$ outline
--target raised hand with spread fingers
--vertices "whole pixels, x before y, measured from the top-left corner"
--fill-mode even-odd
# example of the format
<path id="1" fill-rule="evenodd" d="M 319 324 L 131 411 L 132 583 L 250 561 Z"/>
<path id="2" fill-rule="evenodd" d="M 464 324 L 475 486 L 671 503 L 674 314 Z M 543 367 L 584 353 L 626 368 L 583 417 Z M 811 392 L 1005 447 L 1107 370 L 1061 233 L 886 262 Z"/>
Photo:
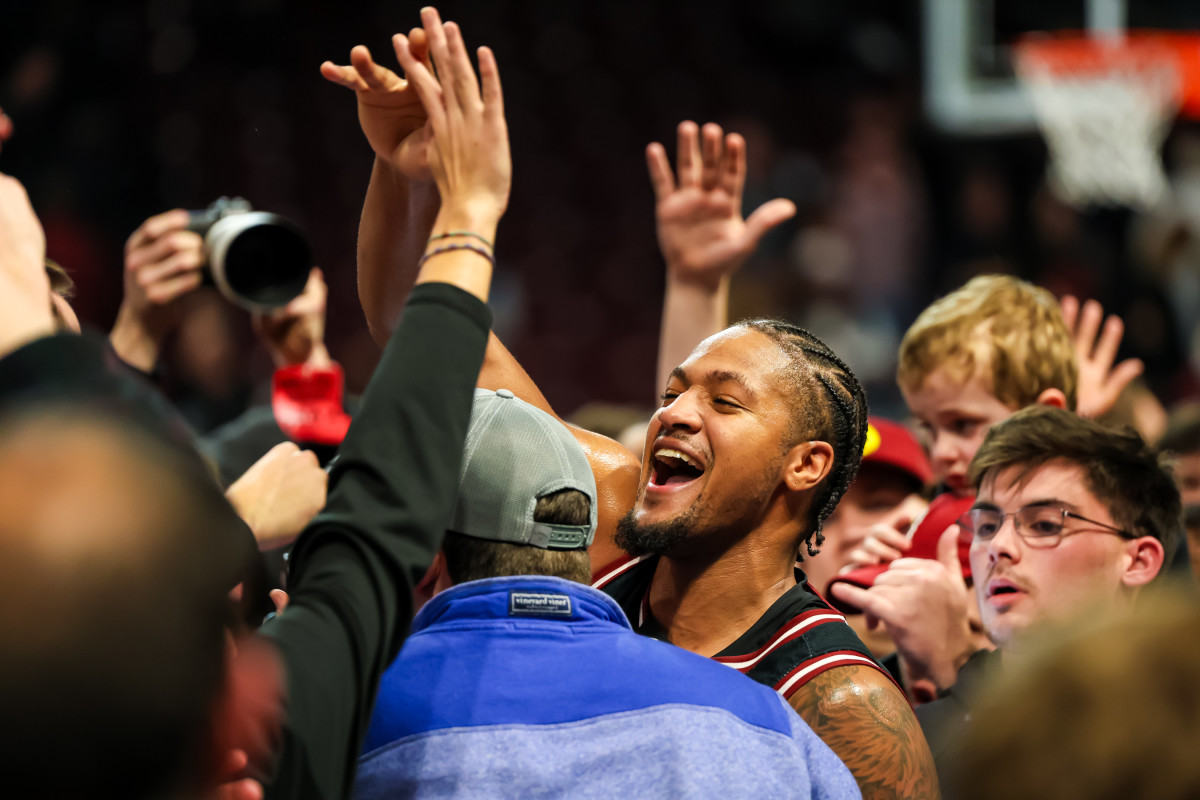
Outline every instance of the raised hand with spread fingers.
<path id="1" fill-rule="evenodd" d="M 795 215 L 794 203 L 780 197 L 760 206 L 747 219 L 742 217 L 742 197 L 746 174 L 745 140 L 738 133 L 725 133 L 720 126 L 709 122 L 701 128 L 687 120 L 678 126 L 677 167 L 674 175 L 662 143 L 649 144 L 645 153 L 655 196 L 658 240 L 667 266 L 667 281 L 659 351 L 659 388 L 665 385 L 669 372 L 686 357 L 697 343 L 727 326 L 728 280 L 749 258 L 766 232 Z"/>
<path id="2" fill-rule="evenodd" d="M 427 7 L 420 12 L 432 62 L 424 62 L 405 36 L 396 36 L 396 53 L 424 106 L 433 132 L 427 158 L 442 202 L 416 283 L 448 280 L 486 300 L 491 270 L 479 271 L 480 261 L 494 262 L 491 249 L 498 223 L 507 206 L 511 184 L 511 159 L 498 70 L 493 52 L 485 46 L 478 49 L 479 77 L 473 68 L 459 27 L 453 22 L 443 23 L 435 9 Z"/>
<path id="3" fill-rule="evenodd" d="M 763 236 L 771 229 L 793 216 L 796 209 L 791 201 L 779 198 L 762 205 L 747 218 L 742 217 L 742 198 L 746 174 L 746 145 L 742 136 L 733 132 L 726 134 L 716 123 L 706 123 L 701 130 L 693 121 L 683 121 L 678 127 L 677 177 L 673 175 L 664 146 L 656 142 L 647 147 L 646 156 L 655 196 L 658 239 L 671 276 L 678 279 L 714 284 L 736 272 L 748 259 Z"/>
<path id="4" fill-rule="evenodd" d="M 1081 306 L 1077 298 L 1066 294 L 1060 302 L 1064 320 L 1073 337 L 1079 368 L 1076 411 L 1083 417 L 1097 418 L 1112 410 L 1122 392 L 1145 369 L 1139 359 L 1128 359 L 1113 366 L 1124 331 L 1124 324 L 1120 317 L 1111 314 L 1105 321 L 1103 307 L 1096 300 L 1089 300 Z"/>
<path id="5" fill-rule="evenodd" d="M 359 122 L 368 141 L 378 157 L 403 173 L 408 179 L 427 182 L 432 180 L 428 165 L 427 149 L 432 133 L 424 107 L 413 86 L 390 69 L 375 63 L 367 46 L 359 45 L 350 50 L 350 65 L 337 65 L 330 61 L 323 62 L 319 70 L 326 79 L 355 91 L 357 96 Z M 428 43 L 423 29 L 412 29 L 407 39 L 398 34 L 391 40 L 398 56 L 401 39 L 405 41 L 408 50 L 416 60 L 428 63 Z"/>
<path id="6" fill-rule="evenodd" d="M 382 347 L 398 320 L 417 277 L 417 263 L 440 203 L 428 164 L 428 146 L 433 134 L 425 108 L 411 83 L 374 61 L 368 48 L 360 44 L 352 49 L 348 66 L 325 61 L 319 70 L 327 80 L 355 91 L 360 125 L 376 156 L 361 219 L 357 254 L 360 267 L 359 297 L 372 336 Z M 392 38 L 394 51 L 402 39 L 415 59 L 428 63 L 428 42 L 424 30 L 416 27 L 407 38 L 398 35 Z"/>

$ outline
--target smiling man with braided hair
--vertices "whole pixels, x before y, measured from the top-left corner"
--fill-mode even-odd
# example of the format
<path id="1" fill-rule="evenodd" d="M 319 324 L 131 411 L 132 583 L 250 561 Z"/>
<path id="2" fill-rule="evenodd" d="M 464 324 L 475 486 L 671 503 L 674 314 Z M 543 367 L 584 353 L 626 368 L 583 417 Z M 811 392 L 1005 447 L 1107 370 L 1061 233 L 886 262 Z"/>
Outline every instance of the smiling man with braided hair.
<path id="1" fill-rule="evenodd" d="M 866 435 L 866 399 L 854 374 L 827 346 L 809 332 L 775 320 L 757 320 L 733 326 L 705 340 L 671 373 L 661 407 L 650 421 L 634 507 L 618 523 L 615 541 L 627 554 L 597 571 L 596 584 L 620 603 L 636 630 L 718 660 L 779 691 L 852 770 L 866 797 L 936 797 L 937 786 L 928 749 L 905 699 L 838 613 L 807 587 L 794 565 L 799 546 L 820 547 L 820 527 L 856 474 Z"/>
<path id="2" fill-rule="evenodd" d="M 596 478 L 598 521 L 590 556 L 597 585 L 618 601 L 636 630 L 730 665 L 779 691 L 850 769 L 867 798 L 937 798 L 934 765 L 920 728 L 904 696 L 838 614 L 810 589 L 793 565 L 801 544 L 820 547 L 820 526 L 855 475 L 866 434 L 866 400 L 854 373 L 816 337 L 784 322 L 756 320 L 725 329 L 722 288 L 764 233 L 795 211 L 787 201 L 772 201 L 743 221 L 740 196 L 746 170 L 744 140 L 713 125 L 681 124 L 679 183 L 675 184 L 660 144 L 647 150 L 658 202 L 660 245 L 680 279 L 669 283 L 661 358 L 670 358 L 662 406 L 651 419 L 641 462 L 615 441 L 574 428 Z M 437 205 L 423 157 L 424 119 L 405 82 L 362 50 L 355 52 L 353 69 L 364 79 L 336 81 L 357 91 L 360 122 L 377 156 L 359 230 L 359 291 L 373 335 L 382 340 L 394 328 Z M 533 382 L 493 334 L 477 385 L 486 389 L 506 388 L 543 411 L 554 412 Z M 680 319 L 695 323 L 681 332 Z"/>

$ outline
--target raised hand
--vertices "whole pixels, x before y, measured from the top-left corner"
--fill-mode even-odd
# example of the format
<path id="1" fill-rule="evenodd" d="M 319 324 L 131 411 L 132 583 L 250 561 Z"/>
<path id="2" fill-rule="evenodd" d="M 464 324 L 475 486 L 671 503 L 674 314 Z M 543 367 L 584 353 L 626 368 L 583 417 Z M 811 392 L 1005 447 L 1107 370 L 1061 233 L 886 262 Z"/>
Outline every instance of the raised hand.
<path id="1" fill-rule="evenodd" d="M 427 149 L 432 133 L 424 107 L 410 83 L 396 75 L 393 71 L 374 62 L 368 48 L 360 44 L 350 51 L 350 65 L 340 66 L 326 60 L 319 68 L 326 79 L 356 91 L 360 126 L 378 157 L 399 170 L 411 180 L 429 182 L 432 178 L 428 167 Z M 428 63 L 428 46 L 424 29 L 413 29 L 406 40 L 408 49 L 417 61 Z M 404 37 L 397 35 L 392 42 L 398 53 L 399 43 Z"/>
<path id="2" fill-rule="evenodd" d="M 153 370 L 163 341 L 179 323 L 180 305 L 177 301 L 201 285 L 203 277 L 201 269 L 205 261 L 203 238 L 187 228 L 190 219 L 187 211 L 175 209 L 148 218 L 130 237 L 125 247 L 124 296 L 110 339 L 113 348 L 124 361 L 146 372 Z"/>
<path id="3" fill-rule="evenodd" d="M 1079 368 L 1077 395 L 1077 414 L 1091 418 L 1100 417 L 1112 409 L 1126 386 L 1143 372 L 1144 366 L 1139 359 L 1129 359 L 1113 366 L 1124 331 L 1123 321 L 1117 315 L 1111 315 L 1105 320 L 1102 306 L 1096 300 L 1088 300 L 1081 309 L 1077 298 L 1066 294 L 1060 302 L 1064 320 L 1073 337 Z"/>
<path id="4" fill-rule="evenodd" d="M 33 210 L 23 185 L 14 178 L 0 173 L 0 357 L 35 339 L 54 332 L 54 320 L 51 308 L 51 289 L 45 266 L 46 245 L 44 232 Z"/>
<path id="5" fill-rule="evenodd" d="M 655 196 L 658 240 L 668 269 L 660 334 L 657 375 L 659 391 L 665 386 L 670 372 L 689 355 L 698 342 L 727 327 L 729 277 L 746 262 L 765 233 L 796 213 L 794 204 L 785 199 L 775 199 L 759 207 L 747 220 L 742 217 L 742 196 L 746 171 L 745 140 L 735 132 L 725 135 L 719 126 L 708 122 L 701 131 L 694 122 L 686 121 L 678 126 L 677 180 L 661 143 L 651 143 L 645 152 Z"/>
<path id="6" fill-rule="evenodd" d="M 795 214 L 795 205 L 787 199 L 775 199 L 758 208 L 745 220 L 742 216 L 742 197 L 746 173 L 745 140 L 737 133 L 724 134 L 720 126 L 710 122 L 699 129 L 695 122 L 685 121 L 678 126 L 677 176 L 673 176 L 664 146 L 656 142 L 647 146 L 646 155 L 651 181 L 655 192 L 658 239 L 671 277 L 714 285 L 740 268 L 750 256 L 765 233 Z"/>
<path id="7" fill-rule="evenodd" d="M 441 196 L 442 208 L 433 230 L 437 234 L 459 229 L 470 230 L 490 240 L 500 217 L 506 209 L 511 185 L 511 160 L 498 70 L 493 52 L 485 46 L 478 49 L 479 79 L 473 69 L 459 27 L 454 23 L 442 23 L 436 10 L 427 6 L 420 12 L 437 78 L 411 42 L 399 34 L 395 38 L 397 55 L 424 106 L 433 131 L 433 142 L 429 152 L 429 163 Z"/>
<path id="8" fill-rule="evenodd" d="M 327 288 L 319 268 L 313 267 L 302 293 L 283 307 L 252 315 L 252 323 L 255 331 L 270 353 L 276 367 L 306 364 L 316 367 L 328 367 L 331 362 L 324 340 Z"/>

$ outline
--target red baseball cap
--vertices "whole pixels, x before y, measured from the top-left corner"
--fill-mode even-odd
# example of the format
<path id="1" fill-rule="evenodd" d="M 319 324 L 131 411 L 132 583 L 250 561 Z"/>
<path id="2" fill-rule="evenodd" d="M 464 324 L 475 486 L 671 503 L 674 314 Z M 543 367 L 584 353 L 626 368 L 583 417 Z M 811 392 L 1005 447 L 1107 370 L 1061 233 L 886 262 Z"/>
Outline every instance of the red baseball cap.
<path id="1" fill-rule="evenodd" d="M 340 445 L 347 432 L 351 419 L 345 412 L 343 406 L 344 376 L 341 367 L 335 363 L 325 368 L 297 365 L 288 366 L 277 369 L 273 376 L 272 407 L 275 419 L 281 429 L 292 441 L 333 446 Z"/>
<path id="2" fill-rule="evenodd" d="M 894 467 L 916 478 L 923 486 L 933 482 L 933 472 L 929 459 L 920 443 L 907 427 L 900 423 L 878 417 L 870 417 L 868 421 L 868 430 L 863 452 L 863 463 L 884 465 Z"/>
<path id="3" fill-rule="evenodd" d="M 968 511 L 975 502 L 975 496 L 960 496 L 949 492 L 936 497 L 926 511 L 909 529 L 911 547 L 903 556 L 936 560 L 938 542 L 943 533 Z M 826 597 L 833 606 L 844 613 L 861 613 L 861 609 L 838 600 L 831 591 L 833 585 L 842 582 L 863 588 L 871 588 L 878 576 L 887 570 L 890 564 L 880 564 L 858 568 L 834 578 L 830 583 Z M 958 555 L 964 578 L 968 580 L 971 576 L 969 557 L 971 538 L 962 534 L 958 542 Z"/>

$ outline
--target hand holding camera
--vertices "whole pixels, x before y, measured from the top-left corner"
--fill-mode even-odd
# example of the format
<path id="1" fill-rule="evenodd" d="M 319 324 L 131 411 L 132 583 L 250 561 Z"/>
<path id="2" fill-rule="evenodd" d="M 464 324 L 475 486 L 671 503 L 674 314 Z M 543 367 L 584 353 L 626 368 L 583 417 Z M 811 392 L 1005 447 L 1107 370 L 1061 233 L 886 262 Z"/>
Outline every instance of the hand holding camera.
<path id="1" fill-rule="evenodd" d="M 130 237 L 125 247 L 124 296 L 110 339 L 113 348 L 124 361 L 145 372 L 152 371 L 157 361 L 161 343 L 179 322 L 179 299 L 202 284 L 204 259 L 203 241 L 200 235 L 188 229 L 190 214 L 180 208 L 149 217 Z"/>
<path id="2" fill-rule="evenodd" d="M 154 369 L 163 342 L 179 323 L 180 299 L 207 281 L 214 284 L 231 301 L 254 312 L 286 305 L 304 291 L 311 266 L 311 249 L 297 226 L 279 215 L 256 211 L 242 198 L 221 198 L 202 211 L 171 210 L 147 219 L 127 240 L 125 252 L 124 298 L 109 341 L 122 360 L 148 373 Z"/>
<path id="3" fill-rule="evenodd" d="M 303 292 L 284 306 L 267 311 L 251 314 L 254 330 L 270 354 L 277 368 L 299 365 L 321 368 L 329 367 L 332 362 L 324 343 L 326 302 L 328 291 L 320 269 L 313 267 Z"/>

